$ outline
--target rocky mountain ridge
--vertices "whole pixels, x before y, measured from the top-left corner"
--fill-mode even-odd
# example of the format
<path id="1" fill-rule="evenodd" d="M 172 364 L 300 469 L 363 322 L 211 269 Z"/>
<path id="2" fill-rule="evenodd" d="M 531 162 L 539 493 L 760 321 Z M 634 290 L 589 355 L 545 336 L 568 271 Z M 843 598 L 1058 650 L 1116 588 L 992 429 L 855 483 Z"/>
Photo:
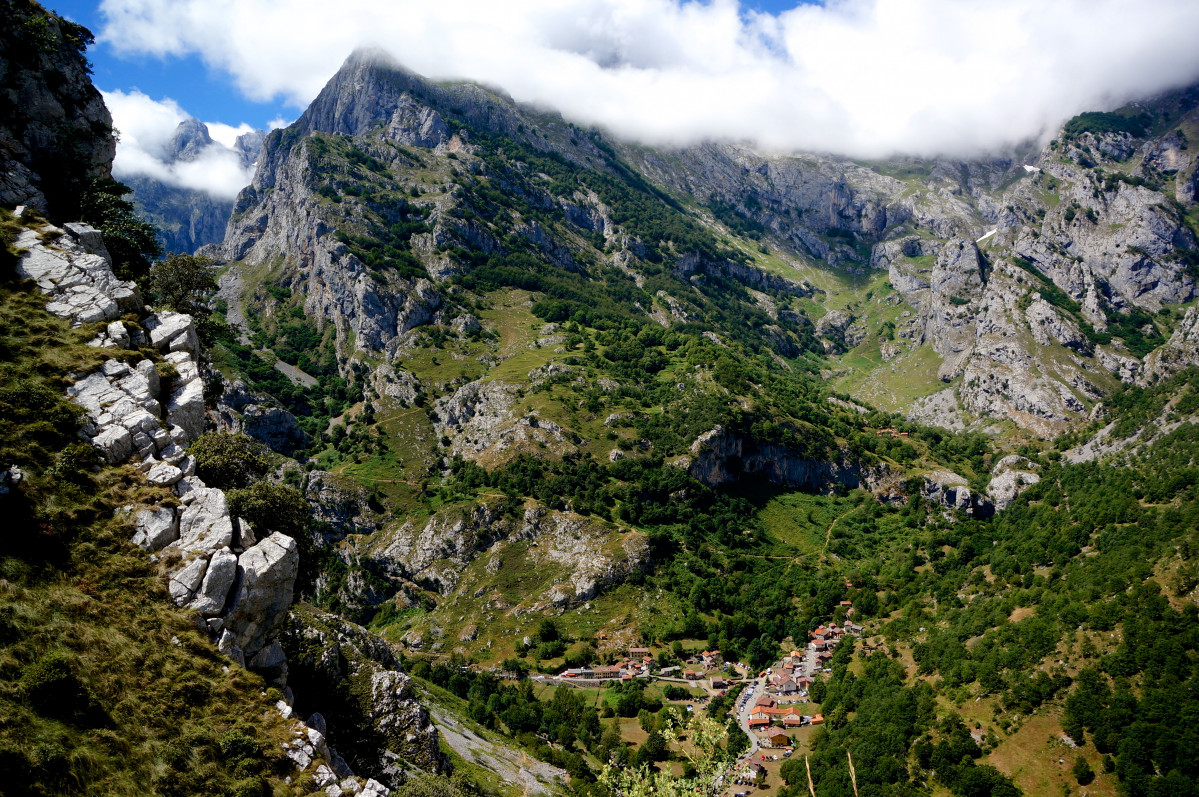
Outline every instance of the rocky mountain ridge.
<path id="1" fill-rule="evenodd" d="M 673 268 L 678 275 L 708 274 L 798 297 L 813 295 L 806 275 L 822 272 L 877 283 L 889 297 L 813 299 L 803 307 L 834 357 L 860 350 L 882 361 L 849 381 L 887 385 L 897 380 L 879 377 L 929 353 L 940 361 L 935 376 L 951 387 L 920 386 L 927 397 L 906 406 L 891 398 L 884 405 L 951 428 L 1007 421 L 1040 437 L 1051 437 L 1086 416 L 1116 384 L 1150 379 L 1141 359 L 1184 326 L 1159 314 L 1163 307 L 1188 303 L 1195 296 L 1194 253 L 1195 160 L 1183 146 L 1198 111 L 1175 114 L 1161 136 L 1087 132 L 1057 140 L 1021 162 L 859 164 L 823 156 L 767 156 L 733 145 L 711 144 L 670 152 L 633 147 L 575 130 L 558 118 L 532 112 L 478 86 L 429 84 L 375 51 L 354 54 L 297 123 L 267 140 L 262 167 L 239 201 L 222 246 L 212 252 L 224 259 L 259 264 L 281 253 L 298 264 L 306 315 L 336 326 L 338 345 L 395 358 L 421 326 L 450 322 L 440 284 L 471 269 L 448 251 L 501 252 L 499 238 L 462 216 L 462 187 L 423 187 L 419 204 L 430 232 L 412 235 L 411 246 L 425 274 L 380 280 L 336 230 L 359 227 L 366 216 L 389 213 L 345 198 L 334 209 L 314 189 L 330 175 L 313 171 L 319 159 L 310 135 L 347 136 L 399 172 L 411 167 L 403 157 L 362 142 L 381 141 L 415 154 L 426 150 L 439 164 L 460 156 L 472 172 L 481 169 L 470 135 L 507 137 L 579 168 L 608 172 L 624 167 L 604 158 L 607 147 L 670 197 L 691 204 L 699 219 L 719 233 L 747 235 L 773 247 L 768 258 L 754 252 L 746 266 L 681 253 Z M 636 261 L 643 247 L 596 196 L 580 196 L 561 205 L 577 236 L 601 235 L 609 259 L 644 284 Z M 567 270 L 581 242 L 532 224 L 524 236 Z M 660 290 L 645 315 L 668 326 L 690 317 L 670 290 Z M 776 348 L 794 357 L 801 326 L 765 332 Z M 906 320 L 891 309 L 896 299 L 912 310 Z M 880 398 L 876 388 L 859 394 L 867 400 Z M 834 309 L 842 300 L 858 309 Z"/>
<path id="2" fill-rule="evenodd" d="M 43 212 L 63 213 L 73 218 L 78 214 L 80 193 L 89 181 L 110 176 L 115 147 L 109 111 L 88 76 L 89 68 L 82 54 L 93 38 L 87 29 L 42 10 L 35 5 L 6 0 L 1 7 L 11 34 L 0 38 L 0 203 L 8 207 L 27 205 Z"/>

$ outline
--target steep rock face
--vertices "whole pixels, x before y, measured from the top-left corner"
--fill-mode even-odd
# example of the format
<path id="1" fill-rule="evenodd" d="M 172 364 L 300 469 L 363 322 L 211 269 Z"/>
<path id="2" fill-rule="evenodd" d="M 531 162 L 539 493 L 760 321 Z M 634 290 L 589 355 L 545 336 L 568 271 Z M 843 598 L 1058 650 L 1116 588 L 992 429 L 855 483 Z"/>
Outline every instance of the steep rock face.
<path id="1" fill-rule="evenodd" d="M 976 336 L 975 314 L 967 307 L 982 293 L 986 272 L 986 263 L 974 241 L 954 237 L 939 247 L 935 263 L 931 269 L 923 269 L 899 258 L 889 259 L 889 275 L 892 283 L 901 293 L 906 301 L 919 310 L 920 342 L 928 341 L 943 360 L 937 376 L 947 381 L 959 375 L 963 369 L 963 362 Z"/>
<path id="2" fill-rule="evenodd" d="M 876 478 L 876 474 L 863 471 L 858 465 L 846 462 L 826 461 L 798 456 L 781 445 L 751 439 L 718 426 L 696 439 L 691 447 L 691 455 L 678 462 L 695 479 L 711 487 L 730 484 L 744 477 L 763 478 L 776 485 L 826 491 L 837 485 L 852 487 L 865 487 Z"/>
<path id="3" fill-rule="evenodd" d="M 1133 306 L 1155 311 L 1164 304 L 1188 301 L 1195 293 L 1195 283 L 1182 262 L 1172 256 L 1177 249 L 1195 249 L 1196 239 L 1175 210 L 1164 204 L 1161 192 L 1119 181 L 1111 191 L 1098 182 L 1091 171 L 1060 163 L 1046 168 L 1057 180 L 1069 181 L 1068 204 L 1064 202 L 1047 214 L 1039 227 L 1023 226 L 1013 246 L 1014 252 L 1035 264 L 1074 299 L 1083 301 L 1092 290 L 1116 311 L 1124 311 Z M 1076 208 L 1089 209 L 1090 216 Z M 1100 316 L 1092 320 L 1102 324 Z"/>
<path id="4" fill-rule="evenodd" d="M 308 473 L 304 492 L 314 519 L 327 525 L 335 538 L 343 538 L 349 534 L 370 534 L 378 529 L 378 522 L 367 490 L 359 483 L 347 477 L 319 470 L 315 470 Z"/>
<path id="5" fill-rule="evenodd" d="M 231 433 L 243 433 L 255 439 L 277 452 L 289 456 L 308 445 L 308 438 L 292 414 L 278 405 L 272 397 L 253 391 L 238 379 L 230 383 L 225 381 L 225 390 L 217 401 L 215 409 L 209 412 L 215 426 L 221 431 Z"/>
<path id="6" fill-rule="evenodd" d="M 1165 345 L 1150 354 L 1145 360 L 1143 373 L 1138 381 L 1143 384 L 1165 377 L 1191 366 L 1199 365 L 1199 309 L 1192 307 L 1187 310 L 1183 319 Z"/>
<path id="7" fill-rule="evenodd" d="M 278 137 L 272 136 L 265 142 L 262 160 L 252 185 L 239 196 L 223 243 L 212 251 L 220 257 L 254 264 L 273 260 L 281 254 L 291 258 L 305 296 L 304 309 L 308 316 L 335 325 L 339 347 L 346 347 L 351 339 L 360 351 L 380 352 L 400 346 L 404 333 L 431 320 L 441 304 L 441 296 L 429 280 L 392 277 L 381 279 L 331 233 L 330 222 L 312 189 L 315 179 L 309 157 L 310 140 L 303 140 L 294 152 L 281 152 Z"/>
<path id="8" fill-rule="evenodd" d="M 48 12 L 36 4 L 2 0 L 0 8 L 6 31 L 0 39 L 0 206 L 29 205 L 58 217 L 77 218 L 80 191 L 90 179 L 108 177 L 115 150 L 110 115 L 99 92 L 92 86 L 83 49 L 92 41 L 88 30 Z"/>
<path id="9" fill-rule="evenodd" d="M 327 723 L 328 738 L 357 773 L 373 777 L 394 788 L 404 783 L 406 771 L 414 767 L 433 772 L 446 772 L 450 765 L 439 749 L 438 734 L 426 711 L 414 697 L 409 680 L 385 643 L 361 627 L 306 606 L 297 606 L 291 613 L 281 642 L 288 657 L 290 678 L 300 696 L 297 705 L 308 711 L 318 711 Z"/>
<path id="10" fill-rule="evenodd" d="M 432 279 L 401 276 L 386 270 L 371 269 L 334 235 L 334 230 L 359 232 L 369 211 L 358 199 L 330 203 L 314 192 L 325 177 L 313 170 L 322 150 L 310 137 L 316 134 L 355 137 L 355 146 L 365 146 L 374 156 L 402 167 L 409 162 L 390 145 L 420 147 L 440 153 L 468 153 L 471 147 L 464 134 L 452 135 L 445 119 L 447 115 L 576 161 L 600 154 L 588 139 L 566 146 L 568 125 L 560 119 L 537 118 L 505 97 L 471 84 L 435 84 L 406 71 L 383 52 L 359 51 L 352 55 L 300 118 L 288 130 L 271 132 L 264 140 L 254 181 L 238 196 L 222 243 L 205 251 L 221 259 L 273 264 L 279 256 L 294 278 L 291 289 L 303 292 L 305 314 L 335 326 L 339 351 L 356 350 L 393 358 L 407 343 L 411 329 L 438 319 L 443 297 L 436 284 L 466 269 L 447 252 L 457 245 L 492 252 L 499 247 L 492 234 L 457 210 L 462 190 L 449 185 L 421 198 L 431 232 L 412 234 L 410 246 Z M 535 220 L 528 220 L 513 231 L 569 268 L 575 267 L 571 255 L 556 238 L 548 237 Z M 548 122 L 562 129 L 561 135 L 546 137 L 535 133 Z M 539 206 L 551 203 L 549 196 L 532 198 Z"/>
<path id="11" fill-rule="evenodd" d="M 846 159 L 813 155 L 765 155 L 742 146 L 724 143 L 709 143 L 680 150 L 660 152 L 639 149 L 626 151 L 626 155 L 651 178 L 706 203 L 725 206 L 754 221 L 807 254 L 835 267 L 852 267 L 859 257 L 848 239 L 827 236 L 831 230 L 858 234 L 873 243 L 888 229 L 907 223 L 932 229 L 945 238 L 975 230 L 977 215 L 968 203 L 949 192 L 932 191 L 911 193 L 903 182 Z"/>
<path id="12" fill-rule="evenodd" d="M 607 585 L 617 583 L 648 564 L 649 548 L 643 535 L 609 529 L 577 514 L 529 506 L 520 520 L 501 514 L 495 504 L 484 502 L 467 509 L 442 510 L 422 526 L 409 521 L 378 533 L 361 552 L 364 557 L 394 577 L 434 585 L 446 596 L 455 590 L 466 568 L 484 552 L 517 543 L 536 544 L 524 556 L 533 563 L 552 563 L 563 567 L 563 576 L 538 599 L 550 604 L 572 604 L 589 600 Z"/>
<path id="13" fill-rule="evenodd" d="M 921 492 L 924 498 L 947 508 L 957 510 L 969 515 L 982 518 L 988 517 L 994 513 L 994 506 L 987 497 L 976 495 L 967 484 L 967 480 L 954 472 L 938 470 L 928 472 L 923 475 L 923 484 Z"/>
<path id="14" fill-rule="evenodd" d="M 219 243 L 223 238 L 233 206 L 233 199 L 215 196 L 208 192 L 169 183 L 152 176 L 135 174 L 120 176 L 132 190 L 132 198 L 139 211 L 159 228 L 159 238 L 166 252 L 193 252 L 202 246 Z M 161 154 L 163 163 L 169 166 L 184 163 L 193 163 L 203 158 L 223 158 L 227 161 L 232 160 L 247 169 L 255 165 L 266 131 L 253 131 L 239 136 L 231 149 L 213 140 L 206 125 L 193 117 L 181 122 Z"/>

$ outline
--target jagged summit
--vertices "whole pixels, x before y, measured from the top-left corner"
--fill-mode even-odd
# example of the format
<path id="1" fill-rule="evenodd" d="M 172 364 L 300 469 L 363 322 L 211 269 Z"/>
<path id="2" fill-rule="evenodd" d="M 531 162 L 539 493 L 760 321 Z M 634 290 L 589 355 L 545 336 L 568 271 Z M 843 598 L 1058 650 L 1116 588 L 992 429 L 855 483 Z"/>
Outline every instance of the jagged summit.
<path id="1" fill-rule="evenodd" d="M 188 118 L 179 124 L 171 138 L 165 145 L 163 155 L 168 162 L 181 161 L 193 161 L 200 157 L 203 151 L 215 143 L 211 136 L 207 126 L 195 118 Z"/>

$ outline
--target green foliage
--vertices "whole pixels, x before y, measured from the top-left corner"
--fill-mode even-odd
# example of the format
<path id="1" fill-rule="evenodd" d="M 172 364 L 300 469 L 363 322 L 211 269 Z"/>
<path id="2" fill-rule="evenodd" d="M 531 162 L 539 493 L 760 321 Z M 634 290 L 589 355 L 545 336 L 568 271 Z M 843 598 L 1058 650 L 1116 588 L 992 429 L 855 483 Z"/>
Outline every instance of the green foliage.
<path id="1" fill-rule="evenodd" d="M 208 299 L 217 287 L 211 259 L 185 254 L 173 254 L 154 264 L 149 273 L 151 295 L 156 304 L 169 310 L 199 317 L 209 314 Z"/>
<path id="2" fill-rule="evenodd" d="M 173 607 L 145 553 L 131 546 L 129 521 L 116 507 L 174 500 L 173 493 L 149 487 L 133 470 L 103 467 L 78 440 L 76 416 L 61 394 L 72 374 L 90 371 L 111 353 L 86 346 L 93 329 L 74 329 L 44 311 L 45 298 L 0 286 L 0 386 L 0 462 L 20 464 L 25 476 L 16 490 L 0 498 L 5 523 L 0 538 L 0 749 L 0 780 L 7 795 L 95 795 L 291 794 L 277 751 L 290 732 L 263 694 L 263 680 L 228 662 L 196 627 L 193 618 Z M 241 736 L 257 741 L 257 752 L 243 745 L 236 756 L 225 756 L 216 743 L 241 722 Z"/>
<path id="3" fill-rule="evenodd" d="M 259 537 L 265 536 L 265 531 L 276 531 L 299 540 L 305 540 L 309 519 L 309 507 L 302 494 L 292 487 L 259 480 L 248 487 L 228 490 L 227 495 L 231 513 L 250 522 Z"/>
<path id="4" fill-rule="evenodd" d="M 270 465 L 261 444 L 246 435 L 211 432 L 200 436 L 189 448 L 189 453 L 197 460 L 196 473 L 207 485 L 227 490 L 247 487 L 263 477 Z"/>
<path id="5" fill-rule="evenodd" d="M 42 295 L 0 284 L 0 465 L 20 467 L 25 477 L 7 497 L 2 497 L 6 521 L 0 534 L 0 554 L 16 555 L 38 565 L 64 557 L 70 536 L 97 511 L 92 483 L 95 458 L 80 444 L 78 433 L 82 426 L 83 410 L 65 399 L 64 392 L 72 372 L 90 370 L 102 361 L 103 353 L 86 345 L 86 330 L 72 330 L 67 322 L 45 313 Z"/>
<path id="6" fill-rule="evenodd" d="M 1078 784 L 1084 786 L 1088 785 L 1094 781 L 1095 776 L 1094 772 L 1084 757 L 1080 755 L 1076 757 L 1072 770 L 1072 773 Z"/>
<path id="7" fill-rule="evenodd" d="M 612 755 L 629 756 L 628 750 L 619 737 L 603 732 L 596 709 L 589 705 L 581 693 L 569 688 L 557 688 L 544 702 L 535 699 L 530 681 L 524 680 L 514 686 L 506 684 L 490 674 L 471 671 L 454 661 L 430 665 L 422 660 L 408 669 L 412 674 L 445 689 L 468 702 L 467 714 L 471 719 L 488 728 L 505 730 L 536 757 L 567 770 L 576 782 L 594 782 L 595 776 L 586 761 L 585 753 L 589 753 L 601 761 L 609 761 Z M 554 741 L 553 747 L 546 740 Z"/>
<path id="8" fill-rule="evenodd" d="M 1146 113 L 1132 116 L 1109 112 L 1085 112 L 1070 119 L 1062 129 L 1067 137 L 1074 138 L 1088 132 L 1098 135 L 1109 133 L 1126 133 L 1135 137 L 1141 137 L 1146 134 L 1148 125 L 1153 121 Z"/>
<path id="9" fill-rule="evenodd" d="M 80 194 L 78 216 L 99 230 L 112 259 L 114 273 L 121 279 L 140 279 L 148 274 L 152 260 L 161 254 L 156 228 L 140 218 L 131 202 L 123 198 L 133 189 L 110 178 L 92 180 Z"/>
<path id="10" fill-rule="evenodd" d="M 39 658 L 22 671 L 19 683 L 23 695 L 38 712 L 48 717 L 90 726 L 105 724 L 107 718 L 91 690 L 80 681 L 68 656 L 59 651 L 53 651 Z"/>

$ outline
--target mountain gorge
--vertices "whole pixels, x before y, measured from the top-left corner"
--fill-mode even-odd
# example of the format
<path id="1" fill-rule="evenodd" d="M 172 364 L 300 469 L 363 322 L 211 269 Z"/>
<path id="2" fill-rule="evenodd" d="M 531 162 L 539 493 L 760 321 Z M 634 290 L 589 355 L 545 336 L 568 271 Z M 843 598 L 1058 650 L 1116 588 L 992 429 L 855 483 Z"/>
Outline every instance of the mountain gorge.
<path id="1" fill-rule="evenodd" d="M 159 177 L 138 174 L 124 176 L 139 212 L 158 228 L 163 251 L 191 253 L 202 246 L 222 241 L 233 201 L 217 198 L 205 190 L 172 184 Z M 251 131 L 238 136 L 231 148 L 212 140 L 208 127 L 196 119 L 190 118 L 181 122 L 165 145 L 161 161 L 167 169 L 214 158 L 234 159 L 242 169 L 251 170 L 254 166 L 266 131 Z"/>
<path id="2" fill-rule="evenodd" d="M 674 739 L 674 705 L 717 722 L 715 759 L 742 770 L 772 734 L 757 734 L 739 696 L 807 678 L 787 744 L 809 762 L 810 777 L 775 759 L 762 771 L 769 794 L 1181 794 L 1195 793 L 1199 656 L 1196 419 L 1199 357 L 1199 89 L 1076 117 L 1042 145 L 976 162 L 764 153 L 739 143 L 656 148 L 617 139 L 473 83 L 427 81 L 379 50 L 355 51 L 294 124 L 238 143 L 255 176 L 231 206 L 148 179 L 129 180 L 134 204 L 72 203 L 71 196 L 126 196 L 111 180 L 112 136 L 80 62 L 87 35 L 31 3 L 9 3 L 24 27 L 5 38 L 5 87 L 37 98 L 3 119 L 5 269 L 0 322 L 5 358 L 0 497 L 19 520 L 0 553 L 7 619 L 0 620 L 0 771 L 14 794 L 632 794 L 613 771 L 692 791 L 705 764 L 700 720 L 684 722 L 691 745 Z M 93 131 L 67 177 L 48 172 L 26 131 L 60 118 Z M 191 119 L 175 133 L 168 160 L 185 163 L 214 144 L 206 127 Z M 134 205 L 156 224 L 166 248 L 200 254 L 156 262 Z M 31 87 L 51 56 L 67 78 L 44 97 Z"/>

